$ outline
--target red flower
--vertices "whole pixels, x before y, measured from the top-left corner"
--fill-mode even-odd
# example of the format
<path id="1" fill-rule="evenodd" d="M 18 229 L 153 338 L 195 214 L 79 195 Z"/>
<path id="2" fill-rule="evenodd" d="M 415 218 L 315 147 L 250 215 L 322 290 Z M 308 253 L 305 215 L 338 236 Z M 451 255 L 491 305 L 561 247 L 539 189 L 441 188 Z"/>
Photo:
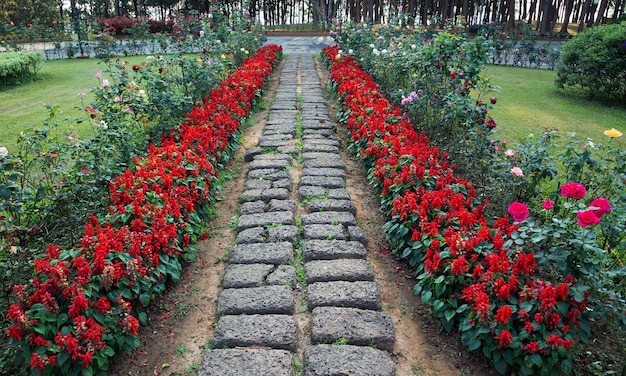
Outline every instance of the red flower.
<path id="1" fill-rule="evenodd" d="M 600 217 L 596 214 L 596 210 L 587 210 L 585 211 L 581 211 L 577 213 L 576 214 L 578 218 L 578 224 L 583 228 L 590 226 L 594 226 L 600 223 Z"/>
<path id="2" fill-rule="evenodd" d="M 452 262 L 451 274 L 454 276 L 457 276 L 468 272 L 468 262 L 466 258 L 465 257 L 461 257 L 456 259 Z"/>
<path id="3" fill-rule="evenodd" d="M 498 340 L 498 348 L 505 348 L 509 346 L 513 342 L 511 333 L 508 331 L 503 329 L 498 336 L 495 336 L 494 339 Z"/>
<path id="4" fill-rule="evenodd" d="M 497 312 L 494 317 L 497 322 L 503 325 L 504 325 L 508 324 L 509 320 L 511 317 L 513 312 L 511 307 L 508 305 L 504 305 L 497 310 Z"/>
<path id="5" fill-rule="evenodd" d="M 583 198 L 587 194 L 585 187 L 579 183 L 571 182 L 566 184 L 561 187 L 560 192 L 561 196 L 577 199 Z"/>
<path id="6" fill-rule="evenodd" d="M 611 211 L 612 207 L 611 206 L 606 198 L 598 198 L 594 200 L 589 204 L 590 210 L 591 211 L 599 218 L 601 218 L 606 214 Z"/>
<path id="7" fill-rule="evenodd" d="M 530 214 L 527 205 L 522 203 L 516 202 L 514 202 L 509 205 L 508 209 L 508 213 L 512 216 L 515 222 L 523 222 L 528 216 Z"/>

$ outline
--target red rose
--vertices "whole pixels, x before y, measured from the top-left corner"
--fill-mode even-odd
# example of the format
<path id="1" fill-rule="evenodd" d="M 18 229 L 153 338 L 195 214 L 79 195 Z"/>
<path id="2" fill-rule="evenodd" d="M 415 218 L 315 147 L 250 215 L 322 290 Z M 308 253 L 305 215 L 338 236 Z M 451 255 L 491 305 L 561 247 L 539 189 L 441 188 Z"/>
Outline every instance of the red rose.
<path id="1" fill-rule="evenodd" d="M 522 203 L 516 202 L 514 202 L 509 205 L 508 209 L 508 213 L 512 216 L 515 222 L 523 222 L 528 216 L 530 214 L 527 205 Z"/>
<path id="2" fill-rule="evenodd" d="M 584 228 L 589 226 L 593 226 L 599 223 L 600 222 L 600 218 L 595 214 L 595 210 L 585 210 L 587 211 L 582 211 L 577 213 L 578 220 L 578 224 L 582 227 Z"/>
<path id="3" fill-rule="evenodd" d="M 598 198 L 594 200 L 589 204 L 590 210 L 597 216 L 595 217 L 601 218 L 606 214 L 611 211 L 612 208 L 608 201 L 608 199 L 604 198 Z"/>
<path id="4" fill-rule="evenodd" d="M 561 196 L 577 199 L 583 198 L 586 194 L 586 190 L 584 186 L 579 183 L 571 182 L 566 184 L 561 187 Z"/>

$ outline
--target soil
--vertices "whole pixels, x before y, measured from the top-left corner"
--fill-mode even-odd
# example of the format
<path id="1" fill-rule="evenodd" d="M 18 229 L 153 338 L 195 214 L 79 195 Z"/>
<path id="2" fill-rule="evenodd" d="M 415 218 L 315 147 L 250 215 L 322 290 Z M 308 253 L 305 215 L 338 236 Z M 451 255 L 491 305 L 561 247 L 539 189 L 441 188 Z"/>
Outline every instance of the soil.
<path id="1" fill-rule="evenodd" d="M 198 243 L 197 261 L 185 266 L 185 272 L 180 282 L 171 288 L 150 307 L 148 314 L 150 324 L 141 328 L 139 335 L 142 345 L 131 352 L 121 354 L 113 359 L 109 374 L 113 376 L 148 375 L 196 375 L 203 353 L 211 347 L 211 340 L 218 317 L 216 313 L 217 303 L 229 249 L 234 245 L 235 237 L 232 221 L 238 214 L 238 198 L 243 189 L 246 173 L 243 158 L 244 150 L 256 146 L 268 114 L 266 110 L 254 114 L 254 125 L 245 129 L 241 147 L 225 171 L 233 177 L 225 183 L 222 199 L 216 204 L 214 218 L 209 224 L 209 239 Z M 489 368 L 484 359 L 465 350 L 456 334 L 448 335 L 440 333 L 440 327 L 430 319 L 432 313 L 411 293 L 415 283 L 410 268 L 388 252 L 383 227 L 385 220 L 379 212 L 377 195 L 368 183 L 360 166 L 344 154 L 347 167 L 347 188 L 357 209 L 357 220 L 368 236 L 368 259 L 372 262 L 383 300 L 383 309 L 392 316 L 396 333 L 396 342 L 392 356 L 397 365 L 397 376 L 426 375 L 438 376 L 459 375 L 491 376 L 497 374 Z M 266 98 L 272 98 L 277 87 L 282 63 L 275 71 L 266 90 Z M 326 72 L 318 60 L 318 73 L 326 83 Z M 300 327 L 307 331 L 307 322 L 300 322 Z M 296 315 L 299 321 L 306 320 L 306 315 Z M 333 115 L 333 101 L 329 99 L 328 104 Z"/>

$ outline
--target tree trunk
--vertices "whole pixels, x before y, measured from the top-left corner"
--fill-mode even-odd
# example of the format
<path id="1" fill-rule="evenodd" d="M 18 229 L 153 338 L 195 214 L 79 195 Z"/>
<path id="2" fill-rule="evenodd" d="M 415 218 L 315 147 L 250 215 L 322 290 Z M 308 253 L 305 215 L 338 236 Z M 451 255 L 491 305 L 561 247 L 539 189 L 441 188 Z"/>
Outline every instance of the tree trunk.
<path id="1" fill-rule="evenodd" d="M 566 3 L 565 8 L 565 12 L 563 21 L 561 29 L 559 32 L 560 35 L 568 35 L 568 27 L 574 2 L 574 0 L 567 0 Z"/>
<path id="2" fill-rule="evenodd" d="M 596 21 L 595 22 L 595 26 L 597 26 L 601 24 L 599 23 L 604 23 L 605 13 L 607 9 L 608 1 L 606 0 L 602 0 L 600 4 L 600 5 Z"/>
<path id="3" fill-rule="evenodd" d="M 579 22 L 578 33 L 582 32 L 583 31 L 586 17 L 589 12 L 590 4 L 591 0 L 585 0 L 582 11 L 580 13 L 579 18 Z"/>
<path id="4" fill-rule="evenodd" d="M 550 16 L 551 0 L 542 0 L 541 7 L 541 23 L 540 34 L 544 35 L 549 33 L 548 32 L 548 31 L 550 23 Z"/>

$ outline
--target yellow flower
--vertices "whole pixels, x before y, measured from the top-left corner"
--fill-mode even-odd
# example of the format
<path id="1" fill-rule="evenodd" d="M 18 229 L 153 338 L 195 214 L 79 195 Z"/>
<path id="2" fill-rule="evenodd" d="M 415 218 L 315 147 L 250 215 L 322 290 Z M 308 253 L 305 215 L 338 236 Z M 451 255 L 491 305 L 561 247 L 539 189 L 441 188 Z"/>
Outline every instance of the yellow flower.
<path id="1" fill-rule="evenodd" d="M 609 130 L 604 131 L 604 134 L 609 137 L 614 138 L 620 137 L 624 134 L 614 128 L 612 128 Z"/>
<path id="2" fill-rule="evenodd" d="M 220 59 L 226 59 L 226 57 L 223 53 L 220 57 L 222 58 Z"/>

